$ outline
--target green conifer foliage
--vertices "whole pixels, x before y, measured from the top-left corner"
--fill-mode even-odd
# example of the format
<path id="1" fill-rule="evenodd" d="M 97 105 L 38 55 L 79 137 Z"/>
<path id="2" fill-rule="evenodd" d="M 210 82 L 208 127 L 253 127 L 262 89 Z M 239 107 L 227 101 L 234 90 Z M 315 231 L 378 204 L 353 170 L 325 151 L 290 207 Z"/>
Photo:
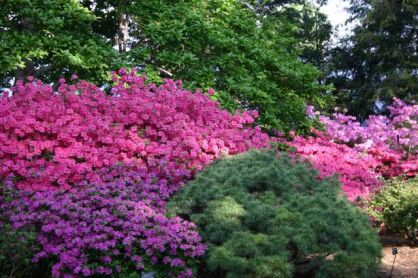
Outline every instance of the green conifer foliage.
<path id="1" fill-rule="evenodd" d="M 294 275 L 304 277 L 372 277 L 380 259 L 380 245 L 367 217 L 345 199 L 335 178 L 319 180 L 315 171 L 306 163 L 272 151 L 252 151 L 245 154 L 217 161 L 201 173 L 170 202 L 169 209 L 187 219 L 191 219 L 198 225 L 201 234 L 208 247 L 206 259 L 201 263 L 199 277 L 294 277 Z"/>

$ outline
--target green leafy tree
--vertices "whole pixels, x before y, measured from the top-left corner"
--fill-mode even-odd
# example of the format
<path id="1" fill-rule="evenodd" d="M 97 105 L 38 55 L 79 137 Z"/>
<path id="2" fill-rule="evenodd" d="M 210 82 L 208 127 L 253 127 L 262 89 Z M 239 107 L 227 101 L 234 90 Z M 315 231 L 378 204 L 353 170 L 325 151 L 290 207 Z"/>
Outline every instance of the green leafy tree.
<path id="1" fill-rule="evenodd" d="M 301 50 L 300 57 L 305 61 L 321 69 L 325 61 L 325 57 L 328 53 L 330 40 L 332 32 L 332 26 L 325 14 L 320 11 L 321 6 L 325 5 L 327 1 L 293 0 L 255 0 L 251 1 L 245 1 L 250 9 L 254 10 L 258 13 L 271 19 L 281 21 L 286 20 L 296 27 L 292 29 L 294 36 L 299 43 L 299 47 Z"/>
<path id="2" fill-rule="evenodd" d="M 83 78 L 91 80 L 105 80 L 114 52 L 110 44 L 106 44 L 104 37 L 93 34 L 92 25 L 96 18 L 91 12 L 75 0 L 10 0 L 1 2 L 0 15 L 0 50 L 2 54 L 0 58 L 0 80 L 3 85 L 14 80 L 25 80 L 29 75 L 47 81 L 52 81 L 62 76 L 68 76 L 73 73 L 77 74 Z"/>
<path id="3" fill-rule="evenodd" d="M 175 78 L 182 79 L 188 87 L 207 89 L 211 87 L 218 90 L 214 97 L 222 103 L 223 107 L 232 110 L 238 108 L 258 110 L 261 116 L 258 122 L 266 127 L 284 130 L 294 129 L 307 130 L 310 125 L 304 114 L 304 106 L 309 103 L 321 106 L 326 103 L 323 95 L 324 87 L 316 80 L 321 73 L 311 65 L 303 63 L 298 57 L 298 41 L 292 34 L 294 26 L 284 21 L 272 20 L 268 17 L 262 17 L 238 1 L 156 1 L 133 1 L 126 11 L 131 17 L 133 29 L 130 37 L 137 39 L 132 41 L 129 59 L 137 63 L 166 70 Z"/>
<path id="4" fill-rule="evenodd" d="M 351 20 L 358 23 L 351 36 L 342 40 L 338 46 L 332 51 L 332 62 L 330 80 L 334 85 L 341 104 L 350 108 L 351 113 L 364 118 L 369 114 L 375 112 L 375 101 L 382 101 L 389 104 L 394 96 L 407 100 L 418 100 L 418 94 L 418 11 L 418 2 L 414 0 L 399 1 L 395 0 L 357 0 L 350 3 Z"/>

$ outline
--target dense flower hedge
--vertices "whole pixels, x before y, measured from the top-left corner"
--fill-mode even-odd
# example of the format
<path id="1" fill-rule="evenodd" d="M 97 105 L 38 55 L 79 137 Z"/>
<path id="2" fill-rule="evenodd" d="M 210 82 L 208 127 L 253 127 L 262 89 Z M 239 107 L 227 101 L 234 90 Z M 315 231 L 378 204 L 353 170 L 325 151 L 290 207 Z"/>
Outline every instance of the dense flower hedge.
<path id="1" fill-rule="evenodd" d="M 374 145 L 383 144 L 395 150 L 416 153 L 418 150 L 418 105 L 414 104 L 409 105 L 395 97 L 392 105 L 388 106 L 389 116 L 377 115 L 371 115 L 362 126 L 355 117 L 339 113 L 334 113 L 331 117 L 321 116 L 320 119 L 326 126 L 328 132 L 336 141 L 352 145 L 360 149 L 366 149 Z"/>
<path id="2" fill-rule="evenodd" d="M 383 184 L 379 179 L 400 176 L 412 177 L 417 175 L 418 171 L 418 105 L 414 104 L 409 105 L 400 100 L 395 98 L 393 104 L 388 107 L 390 115 L 370 116 L 363 125 L 353 116 L 335 112 L 332 116 L 320 116 L 319 120 L 326 127 L 324 132 L 315 131 L 313 136 L 304 137 L 296 136 L 290 140 L 281 140 L 296 148 L 296 152 L 303 157 L 308 158 L 320 172 L 322 177 L 334 174 L 338 174 L 344 190 L 350 200 L 355 200 L 359 197 L 367 197 Z M 313 118 L 320 113 L 314 111 L 313 107 L 307 106 L 306 111 L 307 115 Z"/>
<path id="3" fill-rule="evenodd" d="M 136 270 L 159 271 L 162 276 L 192 277 L 191 266 L 195 257 L 203 255 L 205 248 L 193 224 L 176 217 L 167 219 L 164 209 L 151 200 L 158 199 L 158 189 L 167 185 L 144 171 L 128 172 L 120 166 L 107 173 L 102 173 L 111 182 L 105 182 L 99 185 L 90 185 L 83 189 L 71 192 L 63 190 L 52 190 L 41 192 L 22 190 L 14 193 L 12 184 L 3 186 L 0 196 L 0 211 L 16 230 L 23 230 L 34 226 L 37 234 L 37 242 L 40 246 L 40 251 L 33 256 L 33 263 L 45 258 L 52 262 L 52 276 L 57 277 L 73 277 L 97 275 L 112 275 L 122 272 L 132 272 Z"/>
<path id="4" fill-rule="evenodd" d="M 355 117 L 339 113 L 334 113 L 331 117 L 321 116 L 320 119 L 325 126 L 328 133 L 336 143 L 349 145 L 360 152 L 366 153 L 372 155 L 380 164 L 375 170 L 387 178 L 395 176 L 402 175 L 413 177 L 418 173 L 418 104 L 408 104 L 394 97 L 393 103 L 388 108 L 390 113 L 388 116 L 378 115 L 371 115 L 362 125 Z"/>
<path id="5" fill-rule="evenodd" d="M 20 83 L 13 89 L 13 97 L 3 95 L 0 99 L 0 165 L 0 178 L 13 177 L 20 188 L 44 189 L 54 187 L 69 188 L 78 183 L 98 182 L 100 178 L 96 171 L 122 162 L 146 167 L 149 171 L 170 179 L 174 191 L 179 182 L 214 159 L 224 154 L 233 154 L 245 151 L 252 147 L 264 147 L 269 145 L 269 137 L 257 128 L 250 127 L 258 113 L 252 112 L 237 113 L 235 116 L 221 109 L 218 103 L 201 93 L 192 93 L 182 88 L 180 81 L 168 80 L 160 86 L 145 83 L 145 78 L 136 75 L 135 71 L 128 73 L 124 70 L 119 70 L 120 75 L 114 74 L 114 83 L 110 96 L 92 84 L 83 81 L 70 85 L 61 80 L 56 93 L 51 86 L 40 82 Z"/>
<path id="6" fill-rule="evenodd" d="M 29 83 L 19 83 L 12 90 L 13 96 L 5 95 L 0 97 L 0 205 L 1 218 L 18 231 L 24 232 L 29 227 L 35 227 L 36 242 L 41 250 L 33 257 L 33 261 L 46 260 L 52 263 L 52 274 L 56 277 L 72 277 L 96 275 L 114 275 L 138 271 L 154 271 L 159 276 L 191 277 L 194 258 L 201 256 L 205 249 L 193 224 L 177 217 L 169 219 L 165 214 L 165 204 L 168 199 L 181 185 L 214 159 L 246 151 L 251 148 L 267 147 L 272 139 L 253 124 L 256 112 L 238 112 L 234 115 L 221 109 L 218 103 L 210 99 L 211 90 L 207 95 L 200 92 L 193 93 L 182 88 L 180 81 L 167 80 L 159 86 L 147 83 L 145 77 L 137 76 L 135 70 L 127 72 L 123 69 L 113 75 L 113 83 L 108 93 L 88 82 L 74 80 L 69 84 L 62 78 L 56 91 L 51 86 L 31 79 Z M 13 195 L 7 196 L 6 191 Z"/>
<path id="7" fill-rule="evenodd" d="M 340 182 L 342 183 L 342 187 L 349 200 L 354 201 L 359 197 L 363 197 L 367 196 L 376 189 L 381 186 L 381 182 L 377 179 L 377 175 L 372 171 L 379 163 L 371 156 L 366 154 L 362 155 L 357 151 L 345 145 L 341 145 L 334 143 L 330 137 L 323 133 L 318 132 L 315 137 L 306 137 L 298 136 L 294 137 L 292 141 L 286 143 L 296 148 L 296 153 L 302 157 L 307 158 L 319 171 L 321 177 L 327 177 L 335 174 L 339 175 Z"/>
<path id="8" fill-rule="evenodd" d="M 191 277 L 197 257 L 202 256 L 205 249 L 193 223 L 166 215 L 166 204 L 172 194 L 212 161 L 223 156 L 241 153 L 253 148 L 268 147 L 273 140 L 295 147 L 299 155 L 309 159 L 319 171 L 319 179 L 338 173 L 349 200 L 365 197 L 381 185 L 379 178 L 402 175 L 415 176 L 418 170 L 417 145 L 418 106 L 405 104 L 397 99 L 390 109 L 390 117 L 371 116 L 364 127 L 352 117 L 340 114 L 320 118 L 327 130 L 310 137 L 295 136 L 290 140 L 270 137 L 254 124 L 257 111 L 238 112 L 234 115 L 221 109 L 218 103 L 211 100 L 212 90 L 205 94 L 199 91 L 193 93 L 182 88 L 181 81 L 167 80 L 159 86 L 147 82 L 145 77 L 121 69 L 112 76 L 112 83 L 106 91 L 88 82 L 78 81 L 76 75 L 70 83 L 61 78 L 56 90 L 50 85 L 31 79 L 25 84 L 19 82 L 12 90 L 12 96 L 3 93 L 0 99 L 0 222 L 16 230 L 16 234 L 35 233 L 36 248 L 30 248 L 22 254 L 28 254 L 38 249 L 33 255 L 33 261 L 46 260 L 51 264 L 53 277 L 72 277 L 96 275 L 123 275 L 138 271 L 153 271 L 161 276 Z M 314 114 L 313 107 L 307 107 L 307 113 Z"/>

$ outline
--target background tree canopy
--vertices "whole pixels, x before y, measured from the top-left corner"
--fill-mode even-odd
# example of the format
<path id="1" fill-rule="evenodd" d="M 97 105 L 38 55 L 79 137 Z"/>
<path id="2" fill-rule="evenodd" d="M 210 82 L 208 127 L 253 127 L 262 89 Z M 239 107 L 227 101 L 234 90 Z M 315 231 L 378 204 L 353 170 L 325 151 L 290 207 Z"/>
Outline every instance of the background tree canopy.
<path id="1" fill-rule="evenodd" d="M 4 86 L 31 76 L 51 82 L 74 73 L 85 79 L 103 84 L 109 80 L 109 71 L 122 67 L 137 67 L 148 75 L 152 81 L 159 82 L 163 76 L 183 80 L 186 88 L 206 90 L 213 87 L 216 91 L 213 98 L 219 100 L 223 107 L 229 110 L 242 109 L 255 109 L 261 114 L 257 122 L 267 129 L 308 131 L 311 125 L 304 113 L 307 104 L 323 108 L 332 103 L 335 95 L 340 105 L 348 106 L 355 115 L 365 116 L 371 113 L 376 100 L 388 101 L 393 95 L 408 100 L 417 99 L 417 5 L 415 1 L 370 0 L 352 1 L 351 8 L 352 19 L 360 22 L 352 36 L 343 40 L 334 48 L 330 47 L 331 27 L 327 17 L 318 10 L 326 1 L 290 0 L 251 0 L 247 1 L 229 0 L 118 1 L 114 0 L 33 0 L 9 0 L 1 2 L 0 17 L 0 83 Z"/>
<path id="2" fill-rule="evenodd" d="M 103 37 L 93 33 L 91 25 L 97 18 L 77 1 L 73 0 L 8 0 L 1 1 L 0 16 L 0 65 L 0 84 L 4 85 L 14 78 L 23 80 L 28 76 L 33 76 L 49 82 L 55 80 L 59 77 L 76 73 L 86 79 L 102 81 L 105 77 L 115 53 L 112 48 Z"/>
<path id="3" fill-rule="evenodd" d="M 269 17 L 263 18 L 237 1 L 212 1 L 136 1 L 127 9 L 138 27 L 131 35 L 139 40 L 132 43 L 132 49 L 129 55 L 134 60 L 153 67 L 160 67 L 172 72 L 174 77 L 183 80 L 189 88 L 216 88 L 218 92 L 215 97 L 220 100 L 225 108 L 233 110 L 240 107 L 258 110 L 261 114 L 260 123 L 268 127 L 284 130 L 306 128 L 303 113 L 306 103 L 325 104 L 323 95 L 324 87 L 317 82 L 320 71 L 298 59 L 298 41 L 292 33 L 294 27 L 285 20 L 280 21 Z"/>
<path id="4" fill-rule="evenodd" d="M 396 96 L 406 100 L 418 100 L 418 2 L 414 0 L 399 1 L 395 0 L 382 0 L 378 1 L 368 0 L 353 0 L 350 7 L 351 21 L 359 22 L 352 35 L 341 41 L 339 45 L 332 50 L 331 77 L 329 81 L 334 83 L 340 104 L 348 106 L 353 114 L 365 118 L 369 113 L 377 112 L 375 105 L 378 100 L 382 101 L 386 104 L 391 102 L 392 98 Z"/>

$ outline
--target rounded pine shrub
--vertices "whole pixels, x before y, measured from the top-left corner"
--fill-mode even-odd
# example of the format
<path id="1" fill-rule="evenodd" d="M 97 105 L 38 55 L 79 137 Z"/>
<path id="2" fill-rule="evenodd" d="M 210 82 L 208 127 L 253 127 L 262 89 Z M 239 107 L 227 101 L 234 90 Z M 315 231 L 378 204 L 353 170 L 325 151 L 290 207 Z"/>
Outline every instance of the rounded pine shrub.
<path id="1" fill-rule="evenodd" d="M 304 162 L 273 151 L 252 151 L 247 153 L 216 161 L 209 166 L 175 196 L 169 203 L 169 211 L 196 223 L 203 240 L 208 246 L 205 260 L 201 262 L 198 277 L 205 277 L 372 277 L 380 259 L 380 247 L 377 235 L 370 226 L 369 218 L 347 201 L 337 180 L 333 178 L 318 179 L 317 172 Z"/>

